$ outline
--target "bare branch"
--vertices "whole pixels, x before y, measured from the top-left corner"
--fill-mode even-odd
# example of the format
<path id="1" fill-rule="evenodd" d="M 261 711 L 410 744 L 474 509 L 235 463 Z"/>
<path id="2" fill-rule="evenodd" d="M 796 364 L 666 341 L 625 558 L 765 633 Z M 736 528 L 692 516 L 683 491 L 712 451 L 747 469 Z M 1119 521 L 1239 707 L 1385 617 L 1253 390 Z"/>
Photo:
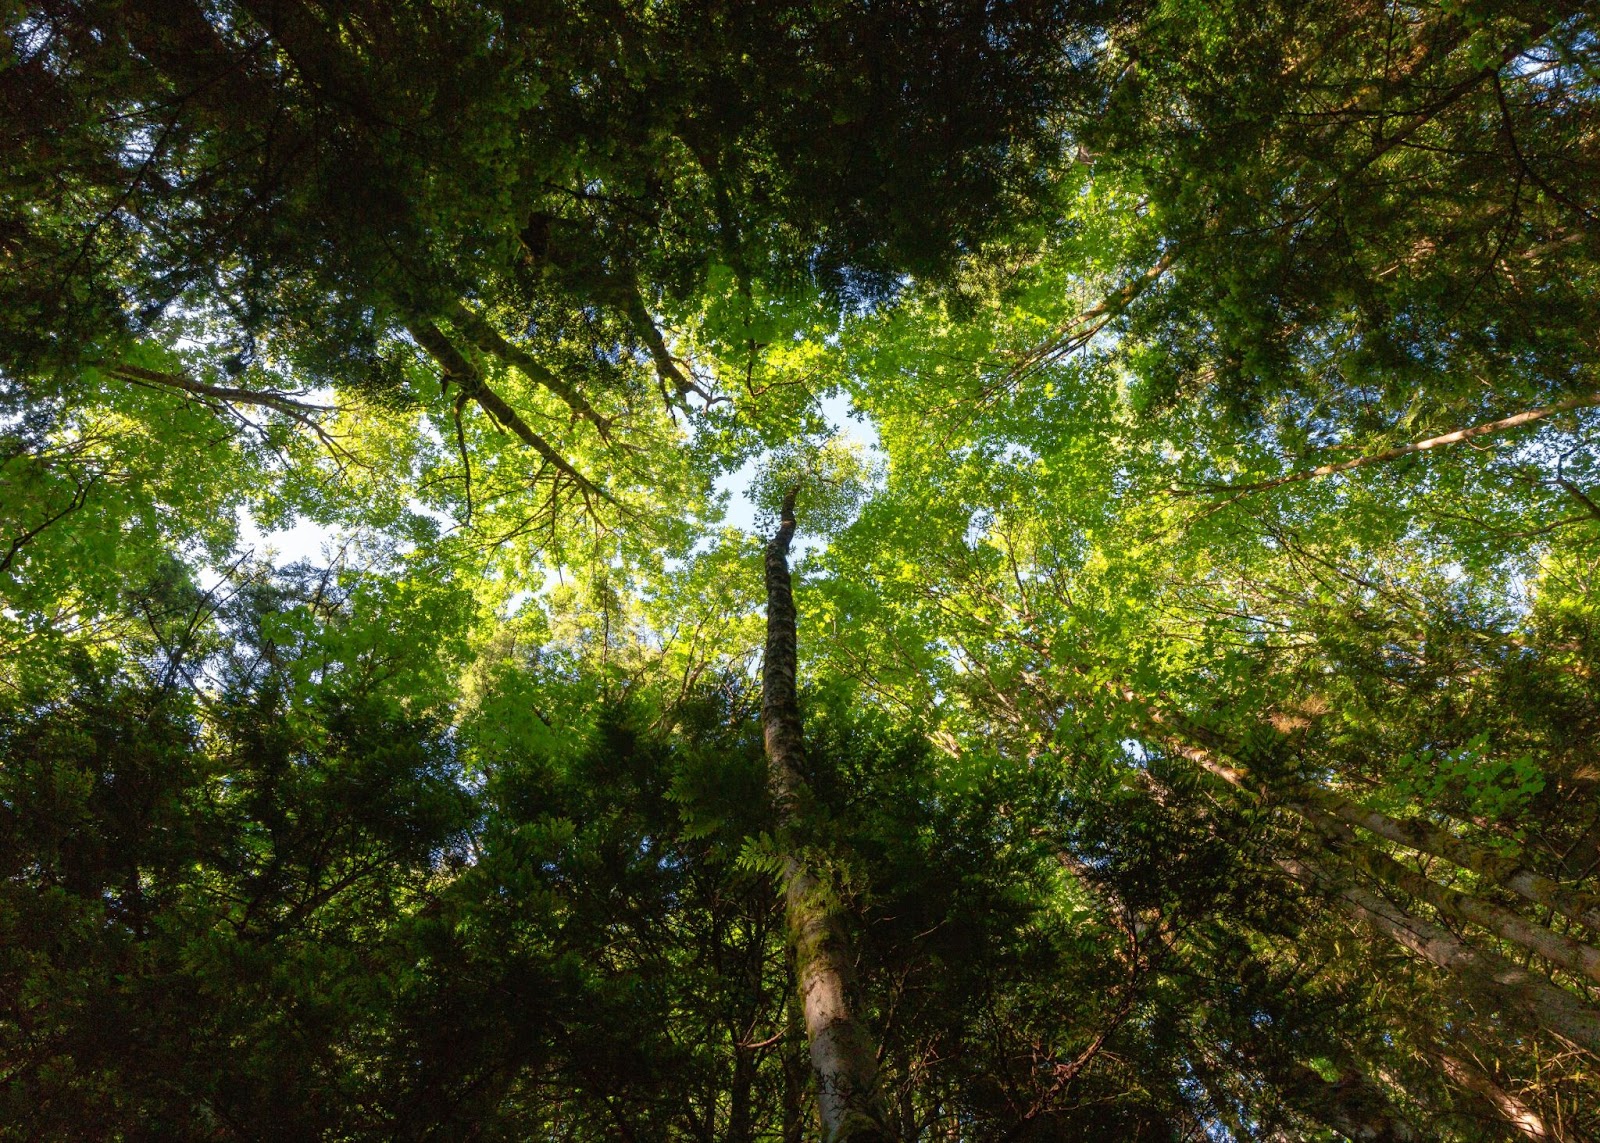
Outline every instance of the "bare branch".
<path id="1" fill-rule="evenodd" d="M 281 393 L 209 385 L 180 374 L 154 370 L 119 362 L 106 369 L 110 374 L 127 381 L 176 389 L 199 397 L 236 404 L 248 404 L 272 409 L 303 423 L 309 418 L 318 414 L 336 411 L 336 407 L 319 405 L 293 398 Z"/>
<path id="2" fill-rule="evenodd" d="M 470 528 L 473 514 L 472 475 L 470 459 L 465 439 L 461 416 L 462 406 L 459 402 L 455 410 L 454 423 L 459 453 L 462 462 L 466 513 L 465 524 Z"/>
<path id="3" fill-rule="evenodd" d="M 235 405 L 245 405 L 264 408 L 282 414 L 314 435 L 340 467 L 354 459 L 347 449 L 340 445 L 317 419 L 319 415 L 337 412 L 339 407 L 311 403 L 282 393 L 212 385 L 195 380 L 183 374 L 154 370 L 125 363 L 117 363 L 104 368 L 108 375 L 133 384 L 179 391 L 218 410 Z M 243 418 L 238 417 L 245 425 L 259 429 Z"/>
<path id="4" fill-rule="evenodd" d="M 650 313 L 637 282 L 630 273 L 627 280 L 615 282 L 615 290 L 636 332 L 645 342 L 664 390 L 666 383 L 670 381 L 680 404 L 691 391 L 708 404 L 713 400 L 712 395 L 685 374 L 667 348 L 663 335 Z"/>

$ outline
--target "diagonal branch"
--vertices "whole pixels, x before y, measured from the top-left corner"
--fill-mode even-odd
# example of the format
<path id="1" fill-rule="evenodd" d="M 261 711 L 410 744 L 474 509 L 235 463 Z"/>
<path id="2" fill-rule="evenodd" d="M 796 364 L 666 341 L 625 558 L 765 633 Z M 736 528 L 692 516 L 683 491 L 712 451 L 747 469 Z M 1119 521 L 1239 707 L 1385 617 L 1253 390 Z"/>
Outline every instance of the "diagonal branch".
<path id="1" fill-rule="evenodd" d="M 205 399 L 270 408 L 303 423 L 317 414 L 335 411 L 335 407 L 305 402 L 281 393 L 210 385 L 180 374 L 154 370 L 125 363 L 118 363 L 108 367 L 107 372 L 121 380 L 176 389 Z"/>
<path id="2" fill-rule="evenodd" d="M 1573 974 L 1600 981 L 1600 949 L 1531 921 L 1493 901 L 1440 884 L 1377 849 L 1363 844 L 1348 824 L 1334 819 L 1311 806 L 1288 803 L 1289 807 L 1307 821 L 1335 853 L 1366 874 L 1432 906 L 1441 916 L 1476 925 Z"/>
<path id="3" fill-rule="evenodd" d="M 465 525 L 471 527 L 473 512 L 472 473 L 469 453 L 467 448 L 461 416 L 462 404 L 458 402 L 454 415 L 454 424 L 459 454 L 462 461 L 465 503 Z"/>
<path id="4" fill-rule="evenodd" d="M 1282 797 L 1284 807 L 1306 819 L 1318 811 L 1399 845 L 1447 861 L 1600 933 L 1600 895 L 1563 885 L 1525 865 L 1520 854 L 1502 854 L 1455 835 L 1423 818 L 1401 819 L 1352 801 L 1316 782 L 1297 782 L 1278 791 L 1259 781 L 1233 757 L 1218 737 L 1177 712 L 1167 711 L 1123 685 L 1112 684 L 1112 693 L 1137 707 L 1152 734 L 1166 748 L 1250 796 L 1272 800 Z"/>
<path id="5" fill-rule="evenodd" d="M 1176 495 L 1194 495 L 1202 493 L 1233 493 L 1235 499 L 1254 493 L 1400 459 L 1410 455 L 1500 432 L 1578 409 L 1600 406 L 1600 392 L 1573 398 L 1497 420 L 1455 431 L 1350 460 L 1328 464 L 1266 480 L 1242 484 L 1223 484 L 1171 490 Z"/>
<path id="6" fill-rule="evenodd" d="M 573 483 L 587 501 L 593 497 L 615 504 L 614 498 L 579 472 L 521 418 L 519 414 L 485 384 L 480 372 L 433 322 L 425 319 L 414 319 L 406 325 L 413 339 L 432 356 L 442 369 L 446 383 L 454 382 L 464 395 L 478 404 L 497 423 L 510 431 L 536 452 L 543 460 Z"/>
<path id="7" fill-rule="evenodd" d="M 1442 1046 L 1434 1045 L 1424 1050 L 1441 1066 L 1445 1075 L 1457 1085 L 1487 1101 L 1505 1122 L 1516 1129 L 1525 1139 L 1555 1143 L 1566 1143 L 1567 1136 L 1554 1133 L 1537 1112 L 1507 1091 L 1479 1066 L 1447 1051 Z"/>
<path id="8" fill-rule="evenodd" d="M 1173 265 L 1177 255 L 1176 248 L 1171 248 L 1146 270 L 1092 307 L 1082 311 L 1060 328 L 1052 339 L 1037 346 L 1026 354 L 1006 373 L 997 387 L 984 396 L 988 399 L 1042 367 L 1080 349 L 1122 312 Z"/>
<path id="9" fill-rule="evenodd" d="M 645 342 L 669 405 L 673 403 L 672 398 L 665 393 L 665 384 L 670 381 L 679 405 L 692 392 L 708 404 L 712 402 L 712 395 L 686 375 L 668 349 L 661 330 L 650 313 L 637 281 L 630 272 L 626 280 L 615 282 L 615 292 L 635 331 Z"/>
<path id="10" fill-rule="evenodd" d="M 338 411 L 338 407 L 311 403 L 277 392 L 213 385 L 198 381 L 183 374 L 154 370 L 126 363 L 116 363 L 103 367 L 108 375 L 132 384 L 179 391 L 216 410 L 228 405 L 246 405 L 268 409 L 281 414 L 312 433 L 340 466 L 354 459 L 347 449 L 341 446 L 317 419 L 319 415 Z"/>
<path id="11" fill-rule="evenodd" d="M 608 439 L 610 422 L 600 416 L 579 390 L 538 361 L 531 353 L 509 341 L 486 319 L 465 305 L 458 302 L 447 308 L 447 315 L 451 323 L 478 349 L 519 370 L 532 380 L 562 400 L 574 413 L 593 424 L 603 439 Z"/>
<path id="12" fill-rule="evenodd" d="M 1363 922 L 1462 983 L 1468 994 L 1483 997 L 1535 1027 L 1544 1029 L 1596 1056 L 1600 1056 L 1600 1011 L 1560 986 L 1489 951 L 1477 948 L 1443 927 L 1411 915 L 1385 899 L 1304 858 L 1279 857 L 1275 863 L 1297 881 L 1326 893 L 1351 918 Z"/>
<path id="13" fill-rule="evenodd" d="M 51 526 L 80 508 L 85 504 L 98 476 L 92 474 L 85 480 L 77 483 L 75 490 L 66 507 L 48 517 L 35 527 L 24 531 L 18 537 L 11 541 L 4 555 L 0 560 L 0 574 L 7 571 L 22 548 Z"/>

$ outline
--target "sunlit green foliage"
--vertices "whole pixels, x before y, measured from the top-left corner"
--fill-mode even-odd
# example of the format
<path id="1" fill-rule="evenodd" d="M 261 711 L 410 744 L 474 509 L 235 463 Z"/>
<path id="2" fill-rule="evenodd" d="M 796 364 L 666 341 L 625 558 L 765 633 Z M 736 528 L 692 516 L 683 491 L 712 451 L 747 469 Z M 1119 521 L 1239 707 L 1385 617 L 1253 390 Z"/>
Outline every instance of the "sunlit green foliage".
<path id="1" fill-rule="evenodd" d="M 14 5 L 0 61 L 0 1112 L 0 1139 L 814 1139 L 816 1097 L 780 894 L 787 857 L 811 853 L 850 934 L 891 1137 L 912 1140 L 1583 1140 L 1600 1132 L 1600 512 L 1596 482 L 1600 62 L 1594 14 L 1577 4 L 378 4 L 159 1 Z M 796 569 L 808 803 L 779 815 L 762 746 L 763 545 L 792 493 L 803 547 Z M 319 539 L 270 556 L 297 525 Z"/>

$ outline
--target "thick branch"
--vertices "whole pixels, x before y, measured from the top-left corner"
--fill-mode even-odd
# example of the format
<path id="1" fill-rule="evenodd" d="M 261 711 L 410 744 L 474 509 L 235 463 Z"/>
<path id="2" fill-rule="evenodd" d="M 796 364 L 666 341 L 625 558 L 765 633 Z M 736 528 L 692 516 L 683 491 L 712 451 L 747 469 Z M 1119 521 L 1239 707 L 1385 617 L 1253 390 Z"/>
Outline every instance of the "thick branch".
<path id="1" fill-rule="evenodd" d="M 1561 413 L 1600 405 L 1600 393 L 1573 398 L 1550 405 L 1351 460 L 1329 464 L 1267 480 L 1243 484 L 1214 485 L 1199 489 L 1179 490 L 1179 494 L 1194 494 L 1199 492 L 1232 493 L 1241 496 L 1400 459 L 1410 455 L 1500 432 L 1544 419 Z"/>
<path id="2" fill-rule="evenodd" d="M 610 495 L 582 475 L 508 405 L 484 383 L 481 374 L 432 321 L 414 320 L 407 327 L 413 339 L 429 353 L 441 367 L 447 383 L 455 383 L 465 395 L 482 407 L 494 421 L 512 432 L 550 465 L 573 482 L 586 498 L 591 496 L 615 503 Z"/>
<path id="3" fill-rule="evenodd" d="M 463 304 L 455 303 L 447 310 L 450 321 L 480 350 L 515 368 L 566 403 L 573 412 L 594 425 L 603 439 L 609 436 L 609 423 L 599 415 L 577 389 L 538 361 L 531 353 L 509 341 L 484 318 Z"/>
<path id="4" fill-rule="evenodd" d="M 691 391 L 708 403 L 713 397 L 686 376 L 670 353 L 661 331 L 651 315 L 636 281 L 629 275 L 628 280 L 616 284 L 616 292 L 638 335 L 644 340 L 663 386 L 670 381 L 681 403 Z"/>
<path id="5" fill-rule="evenodd" d="M 1560 986 L 1519 969 L 1494 953 L 1478 949 L 1440 927 L 1414 917 L 1360 887 L 1333 878 L 1309 861 L 1281 857 L 1276 863 L 1299 880 L 1338 896 L 1341 908 L 1451 974 L 1488 999 L 1507 1001 L 1526 1019 L 1600 1056 L 1600 1013 Z M 1151 710 L 1149 716 L 1165 745 L 1252 796 L 1271 798 L 1273 791 L 1250 780 L 1247 772 L 1219 760 L 1208 746 L 1177 740 L 1174 724 L 1184 722 Z M 1404 889 L 1424 896 L 1446 912 L 1466 896 L 1435 885 L 1386 859 L 1406 875 Z M 1326 832 L 1328 818 L 1291 801 L 1282 804 Z M 1474 907 L 1473 923 L 1493 922 L 1502 926 L 1511 913 L 1494 906 L 1495 915 Z M 1300 787 L 1295 791 L 1303 800 L 1310 793 L 1328 799 L 1337 798 L 1323 790 Z M 1207 741 L 1214 737 L 1200 728 L 1183 726 L 1194 737 Z M 1381 875 L 1395 872 L 1380 861 L 1369 871 Z M 1577 947 L 1577 942 L 1546 932 L 1549 937 Z M 1352 845 L 1353 854 L 1360 864 L 1364 848 Z M 1122 687 L 1121 694 L 1129 701 L 1137 701 L 1132 691 Z M 1516 934 L 1528 937 L 1526 922 L 1521 922 Z M 1588 965 L 1579 957 L 1575 971 L 1586 971 Z M 1573 951 L 1551 947 L 1559 955 Z"/>
<path id="6" fill-rule="evenodd" d="M 1313 786 L 1300 786 L 1293 793 L 1345 821 L 1405 847 L 1451 862 L 1519 895 L 1582 924 L 1600 933 L 1600 899 L 1594 894 L 1568 888 L 1522 864 L 1516 856 L 1506 856 L 1464 840 L 1425 820 L 1396 818 L 1359 805 L 1329 791 Z"/>
<path id="7" fill-rule="evenodd" d="M 134 383 L 166 387 L 211 400 L 262 407 L 274 410 L 303 423 L 318 414 L 335 411 L 333 407 L 305 402 L 279 393 L 210 385 L 176 373 L 163 372 L 123 363 L 108 366 L 106 372 L 120 379 Z"/>
<path id="8" fill-rule="evenodd" d="M 1312 1068 L 1298 1061 L 1264 1068 L 1267 1080 L 1283 1094 L 1291 1105 L 1350 1140 L 1366 1143 L 1413 1143 L 1418 1138 L 1416 1129 L 1395 1110 L 1383 1093 L 1367 1077 L 1356 1071 L 1349 1071 L 1337 1081 L 1326 1080 Z"/>

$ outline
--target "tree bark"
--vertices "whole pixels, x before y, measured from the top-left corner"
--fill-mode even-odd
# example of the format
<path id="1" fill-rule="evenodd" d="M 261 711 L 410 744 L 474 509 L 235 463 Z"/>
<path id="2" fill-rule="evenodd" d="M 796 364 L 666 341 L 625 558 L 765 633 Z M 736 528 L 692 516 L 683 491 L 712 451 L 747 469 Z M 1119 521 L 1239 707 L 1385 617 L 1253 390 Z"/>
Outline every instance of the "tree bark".
<path id="1" fill-rule="evenodd" d="M 1469 992 L 1529 1026 L 1549 1032 L 1600 1058 L 1600 1012 L 1564 989 L 1485 950 L 1478 949 L 1443 928 L 1410 915 L 1370 891 L 1338 879 L 1308 860 L 1281 857 L 1276 863 L 1298 881 L 1331 894 L 1345 914 L 1363 922 L 1455 978 Z"/>
<path id="2" fill-rule="evenodd" d="M 1431 1053 L 1452 1082 L 1488 1103 L 1505 1122 L 1527 1139 L 1543 1143 L 1567 1143 L 1565 1135 L 1552 1130 L 1541 1116 L 1505 1089 L 1488 1074 L 1476 1065 L 1443 1049 L 1436 1049 Z"/>
<path id="3" fill-rule="evenodd" d="M 1527 920 L 1512 911 L 1478 897 L 1442 885 L 1361 842 L 1350 831 L 1340 838 L 1337 852 L 1366 873 L 1424 901 L 1458 922 L 1477 925 L 1538 955 L 1566 971 L 1600 981 L 1600 950 Z M 1312 808 L 1292 806 L 1320 830 L 1334 830 L 1340 825 Z"/>
<path id="4" fill-rule="evenodd" d="M 789 852 L 783 857 L 788 935 L 794 952 L 797 987 L 807 1032 L 824 1143 L 862 1143 L 893 1140 L 879 1090 L 874 1043 L 856 1013 L 854 973 L 845 917 L 826 870 L 794 844 L 794 828 L 809 799 L 803 733 L 797 694 L 797 623 L 787 559 L 795 527 L 794 490 L 783 501 L 779 528 L 766 548 L 767 631 L 763 675 L 762 720 L 770 786 L 777 811 L 780 835 L 788 840 Z"/>
<path id="5" fill-rule="evenodd" d="M 1446 860 L 1600 933 L 1600 897 L 1560 885 L 1552 879 L 1525 867 L 1521 862 L 1463 840 L 1426 821 L 1397 819 L 1351 802 L 1331 792 L 1306 787 L 1296 791 L 1342 819 L 1399 845 Z"/>
<path id="6" fill-rule="evenodd" d="M 1309 805 L 1401 846 L 1445 860 L 1600 933 L 1600 895 L 1570 888 L 1526 867 L 1521 861 L 1460 838 L 1424 819 L 1399 819 L 1358 804 L 1319 786 L 1303 784 L 1281 791 L 1286 797 Z M 1280 793 L 1253 781 L 1247 771 L 1222 761 L 1217 755 L 1227 753 L 1210 734 L 1156 708 L 1125 687 L 1120 693 L 1124 700 L 1144 706 L 1153 730 L 1166 746 L 1212 774 L 1249 793 L 1273 798 Z M 1304 815 L 1304 807 L 1291 803 L 1288 808 Z"/>
<path id="7" fill-rule="evenodd" d="M 609 425 L 592 407 L 577 388 L 564 380 L 537 360 L 531 353 L 509 341 L 487 320 L 457 301 L 448 307 L 447 314 L 452 324 L 479 349 L 518 369 L 530 379 L 558 397 L 577 415 L 595 426 L 602 438 L 608 437 Z"/>
<path id="8" fill-rule="evenodd" d="M 587 479 L 495 393 L 484 383 L 481 373 L 432 321 L 416 320 L 406 326 L 410 335 L 440 366 L 446 381 L 455 383 L 464 395 L 479 405 L 496 423 L 512 432 L 558 472 L 572 482 L 588 503 L 591 497 L 614 503 L 610 494 Z"/>
<path id="9" fill-rule="evenodd" d="M 1416 1143 L 1419 1137 L 1414 1127 L 1396 1113 L 1383 1093 L 1359 1072 L 1349 1072 L 1337 1081 L 1328 1081 L 1307 1065 L 1295 1063 L 1267 1073 L 1267 1079 L 1283 1094 L 1290 1105 L 1355 1143 Z"/>
<path id="10" fill-rule="evenodd" d="M 733 1049 L 734 1058 L 731 1082 L 729 1092 L 728 1143 L 749 1143 L 753 1138 L 753 1095 L 757 1062 L 754 1050 L 735 1043 Z"/>
<path id="11" fill-rule="evenodd" d="M 786 1045 L 782 1054 L 783 1077 L 781 1143 L 804 1143 L 805 1126 L 804 1121 L 804 1079 L 808 1066 L 802 1052 Z"/>

